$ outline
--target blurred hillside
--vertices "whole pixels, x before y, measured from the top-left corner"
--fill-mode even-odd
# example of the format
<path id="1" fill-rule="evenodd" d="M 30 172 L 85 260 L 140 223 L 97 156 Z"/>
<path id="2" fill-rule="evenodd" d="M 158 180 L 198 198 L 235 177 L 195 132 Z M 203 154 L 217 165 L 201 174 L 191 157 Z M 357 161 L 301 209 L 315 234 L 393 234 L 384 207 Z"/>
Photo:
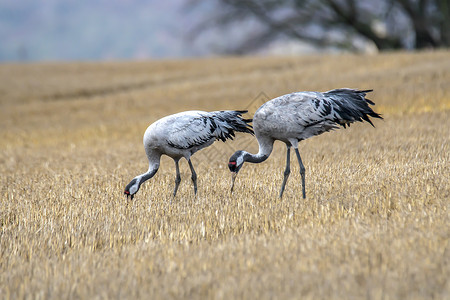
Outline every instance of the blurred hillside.
<path id="1" fill-rule="evenodd" d="M 240 1 L 210 0 L 182 0 L 164 1 L 124 0 L 48 0 L 44 1 L 22 0 L 0 0 L 0 61 L 122 60 L 149 59 L 218 55 L 265 54 L 290 54 L 345 51 L 354 52 L 373 52 L 406 49 L 420 49 L 443 48 L 450 46 L 450 36 L 447 29 L 450 25 L 450 9 L 446 1 L 432 0 L 424 1 L 381 0 L 348 1 L 332 0 L 324 1 L 304 0 L 298 1 L 244 0 Z"/>
<path id="2" fill-rule="evenodd" d="M 165 1 L 117 0 L 76 1 L 72 0 L 63 1 L 55 0 L 42 1 L 24 0 L 19 1 L 11 0 L 0 0 L 0 61 L 73 60 L 128 59 L 163 58 L 186 56 L 195 56 L 204 54 L 204 39 L 196 40 L 195 44 L 186 42 L 183 36 L 193 22 L 208 10 L 208 4 L 197 6 L 194 11 L 187 8 L 184 0 Z"/>

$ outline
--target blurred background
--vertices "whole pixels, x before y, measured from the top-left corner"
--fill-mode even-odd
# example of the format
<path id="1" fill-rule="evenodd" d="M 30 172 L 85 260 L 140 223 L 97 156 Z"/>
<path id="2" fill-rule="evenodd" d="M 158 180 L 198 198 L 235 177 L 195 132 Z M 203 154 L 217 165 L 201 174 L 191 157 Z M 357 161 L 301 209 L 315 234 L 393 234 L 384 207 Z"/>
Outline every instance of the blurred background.
<path id="1" fill-rule="evenodd" d="M 0 61 L 55 61 L 78 60 L 130 60 L 176 58 L 220 55 L 263 54 L 289 54 L 348 51 L 365 53 L 399 49 L 415 49 L 449 47 L 450 41 L 450 0 L 297 0 L 183 0 L 161 1 L 129 0 L 0 0 Z"/>

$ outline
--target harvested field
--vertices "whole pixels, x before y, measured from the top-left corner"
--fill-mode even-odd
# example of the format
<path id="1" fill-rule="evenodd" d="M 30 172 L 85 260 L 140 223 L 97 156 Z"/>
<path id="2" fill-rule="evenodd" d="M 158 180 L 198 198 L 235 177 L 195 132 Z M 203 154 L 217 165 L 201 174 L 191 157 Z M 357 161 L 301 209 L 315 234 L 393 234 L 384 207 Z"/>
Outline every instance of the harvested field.
<path id="1" fill-rule="evenodd" d="M 219 58 L 196 60 L 135 62 L 11 64 L 0 65 L 0 299 L 173 299 L 237 299 L 448 299 L 450 295 L 449 203 L 450 199 L 450 51 L 393 53 L 370 56 L 361 55 Z M 122 190 L 131 178 L 147 170 L 148 165 L 142 144 L 142 135 L 149 124 L 163 116 L 185 110 L 250 109 L 250 115 L 267 99 L 295 91 L 312 90 L 324 91 L 341 87 L 375 89 L 368 97 L 376 103 L 375 110 L 383 115 L 384 120 L 373 120 L 376 128 L 360 123 L 301 142 L 300 151 L 306 170 L 307 199 L 301 199 L 301 183 L 297 162 L 292 156 L 292 172 L 282 201 L 278 198 L 285 162 L 285 146 L 278 141 L 270 158 L 260 165 L 246 164 L 237 178 L 234 194 L 230 194 L 230 173 L 227 167 L 228 159 L 236 149 L 257 150 L 256 140 L 240 134 L 235 141 L 224 144 L 220 141 L 192 157 L 198 175 L 199 194 L 194 196 L 187 162 L 181 161 L 182 181 L 176 198 L 171 197 L 175 176 L 174 161 L 164 156 L 157 175 L 143 185 L 133 201 L 126 201 Z"/>

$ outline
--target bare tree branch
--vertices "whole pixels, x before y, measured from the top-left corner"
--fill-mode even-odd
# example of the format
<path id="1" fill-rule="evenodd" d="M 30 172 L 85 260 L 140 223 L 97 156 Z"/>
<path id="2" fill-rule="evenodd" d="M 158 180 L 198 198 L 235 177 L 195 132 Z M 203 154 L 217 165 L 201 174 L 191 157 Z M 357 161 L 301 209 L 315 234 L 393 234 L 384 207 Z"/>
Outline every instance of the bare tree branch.
<path id="1" fill-rule="evenodd" d="M 209 28 L 215 24 L 219 26 L 226 26 L 236 21 L 252 18 L 261 25 L 260 31 L 255 32 L 240 44 L 228 48 L 235 53 L 244 53 L 258 48 L 268 44 L 284 35 L 292 39 L 305 41 L 317 46 L 332 46 L 351 49 L 355 39 L 372 41 L 379 50 L 394 49 L 407 47 L 407 32 L 415 33 L 415 44 L 410 46 L 417 48 L 450 46 L 450 15 L 449 0 L 368 0 L 363 2 L 355 0 L 217 0 L 224 11 L 198 28 Z M 374 24 L 387 27 L 380 31 Z M 200 30 L 194 30 L 194 34 L 199 34 Z M 400 17 L 403 23 L 396 23 Z M 195 2 L 207 0 L 189 0 Z"/>

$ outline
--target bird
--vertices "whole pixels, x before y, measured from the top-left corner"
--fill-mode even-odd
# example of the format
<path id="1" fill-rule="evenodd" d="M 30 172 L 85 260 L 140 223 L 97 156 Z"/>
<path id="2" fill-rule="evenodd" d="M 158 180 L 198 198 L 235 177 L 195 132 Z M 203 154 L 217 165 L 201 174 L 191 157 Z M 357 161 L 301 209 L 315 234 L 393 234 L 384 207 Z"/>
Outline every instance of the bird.
<path id="1" fill-rule="evenodd" d="M 300 168 L 302 183 L 302 197 L 306 199 L 305 176 L 305 169 L 298 148 L 298 142 L 338 128 L 347 126 L 356 121 L 361 122 L 365 121 L 375 127 L 369 117 L 383 119 L 381 115 L 373 111 L 369 105 L 376 105 L 372 101 L 366 98 L 366 94 L 374 90 L 361 90 L 346 88 L 342 88 L 323 92 L 297 92 L 284 95 L 268 101 L 258 108 L 253 117 L 253 129 L 259 145 L 259 152 L 254 154 L 241 150 L 237 151 L 230 157 L 228 166 L 232 174 L 231 192 L 232 192 L 237 174 L 245 162 L 254 163 L 260 163 L 266 160 L 271 154 L 275 139 L 284 142 L 287 148 L 286 157 L 286 165 L 284 173 L 284 177 L 279 195 L 281 199 L 290 173 L 290 149 L 294 148 Z"/>
<path id="2" fill-rule="evenodd" d="M 166 155 L 172 158 L 175 162 L 176 172 L 175 187 L 172 195 L 175 197 L 181 180 L 179 165 L 179 160 L 184 157 L 187 161 L 192 174 L 192 180 L 194 188 L 194 193 L 197 194 L 197 175 L 191 161 L 191 156 L 198 151 L 213 144 L 215 140 L 221 140 L 224 142 L 228 139 L 235 137 L 234 131 L 254 134 L 251 124 L 252 119 L 243 119 L 241 115 L 247 113 L 247 110 L 224 110 L 208 112 L 202 111 L 186 111 L 164 117 L 156 121 L 147 128 L 143 137 L 144 148 L 149 162 L 149 166 L 148 171 L 133 178 L 125 187 L 124 194 L 132 200 L 134 196 L 138 191 L 141 185 L 155 175 L 160 165 L 160 159 L 162 155 Z"/>

